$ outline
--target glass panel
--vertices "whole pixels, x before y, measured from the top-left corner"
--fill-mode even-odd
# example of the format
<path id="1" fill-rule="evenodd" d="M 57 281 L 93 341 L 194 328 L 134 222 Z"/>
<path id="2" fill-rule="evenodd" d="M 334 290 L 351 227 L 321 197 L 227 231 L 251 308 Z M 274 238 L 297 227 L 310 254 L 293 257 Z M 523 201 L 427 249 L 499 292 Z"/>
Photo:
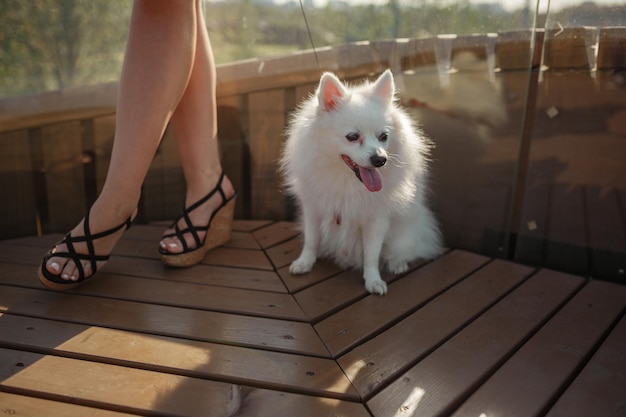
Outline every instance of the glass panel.
<path id="1" fill-rule="evenodd" d="M 624 74 L 626 67 L 624 55 L 626 15 L 623 6 L 600 8 L 597 4 L 580 2 L 578 6 L 551 12 L 548 16 L 543 47 L 543 63 L 536 88 L 534 106 L 529 125 L 528 159 L 520 162 L 528 163 L 524 186 L 524 198 L 520 213 L 519 234 L 515 250 L 515 259 L 583 275 L 624 282 L 626 265 L 626 165 L 622 162 L 626 151 L 626 100 Z"/>
<path id="2" fill-rule="evenodd" d="M 435 211 L 440 219 L 447 246 L 484 252 L 494 256 L 506 256 L 510 204 L 515 183 L 516 165 L 525 113 L 526 93 L 528 86 L 533 33 L 528 30 L 465 36 L 443 35 L 428 40 L 432 61 L 404 72 L 401 76 L 400 98 L 421 124 L 424 131 L 434 142 L 432 179 Z"/>

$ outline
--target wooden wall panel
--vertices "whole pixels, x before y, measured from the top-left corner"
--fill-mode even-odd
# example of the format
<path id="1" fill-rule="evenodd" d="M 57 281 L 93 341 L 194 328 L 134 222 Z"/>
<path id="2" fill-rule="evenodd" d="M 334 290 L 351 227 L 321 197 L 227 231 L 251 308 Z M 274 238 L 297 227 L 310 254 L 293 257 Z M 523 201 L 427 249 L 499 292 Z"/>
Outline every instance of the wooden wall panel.
<path id="1" fill-rule="evenodd" d="M 33 169 L 28 132 L 24 130 L 0 133 L 0 175 L 0 188 L 3 194 L 2 203 L 0 207 L 0 228 L 2 235 L 6 237 L 37 233 L 37 225 L 34 186 Z"/>
<path id="2" fill-rule="evenodd" d="M 286 117 L 284 90 L 272 90 L 265 92 L 253 93 L 249 95 L 249 106 L 248 111 L 249 129 L 248 136 L 250 151 L 251 213 L 253 218 L 264 219 L 264 218 L 275 219 L 285 218 L 285 205 L 281 188 L 281 182 L 277 169 L 283 142 Z"/>

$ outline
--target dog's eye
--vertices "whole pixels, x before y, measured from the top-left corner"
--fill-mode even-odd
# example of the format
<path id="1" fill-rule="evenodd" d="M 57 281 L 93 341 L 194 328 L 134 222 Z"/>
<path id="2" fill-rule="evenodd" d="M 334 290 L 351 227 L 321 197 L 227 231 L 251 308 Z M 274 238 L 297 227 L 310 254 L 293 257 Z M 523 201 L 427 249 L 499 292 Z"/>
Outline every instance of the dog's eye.
<path id="1" fill-rule="evenodd" d="M 348 141 L 352 142 L 356 141 L 360 138 L 360 134 L 355 132 L 350 132 L 352 133 L 349 133 L 345 136 Z"/>
<path id="2" fill-rule="evenodd" d="M 386 142 L 388 139 L 388 133 L 384 132 L 379 135 L 378 140 L 381 142 Z"/>

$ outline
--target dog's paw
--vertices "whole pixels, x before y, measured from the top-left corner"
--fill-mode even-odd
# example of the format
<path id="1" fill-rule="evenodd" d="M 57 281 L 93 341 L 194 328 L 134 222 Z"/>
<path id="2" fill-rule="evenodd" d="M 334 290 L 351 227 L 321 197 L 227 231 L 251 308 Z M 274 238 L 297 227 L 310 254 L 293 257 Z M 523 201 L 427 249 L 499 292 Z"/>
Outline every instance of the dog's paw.
<path id="1" fill-rule="evenodd" d="M 314 263 L 315 259 L 311 260 L 301 256 L 297 259 L 291 263 L 289 270 L 290 274 L 296 275 L 305 274 L 311 271 Z"/>
<path id="2" fill-rule="evenodd" d="M 376 281 L 366 281 L 365 283 L 365 287 L 368 292 L 373 294 L 384 295 L 387 293 L 387 286 L 386 282 L 381 279 L 380 279 Z"/>
<path id="3" fill-rule="evenodd" d="M 409 270 L 409 266 L 408 262 L 400 262 L 396 263 L 390 263 L 389 265 L 389 269 L 392 274 L 397 275 L 407 272 Z"/>
<path id="4" fill-rule="evenodd" d="M 385 295 L 387 292 L 387 284 L 381 279 L 380 272 L 376 269 L 372 268 L 364 270 L 364 275 L 365 287 L 368 292 L 374 294 Z"/>
<path id="5" fill-rule="evenodd" d="M 314 264 L 316 260 L 316 253 L 305 248 L 300 254 L 298 258 L 291 263 L 289 270 L 291 274 L 296 275 L 305 274 L 311 271 Z"/>

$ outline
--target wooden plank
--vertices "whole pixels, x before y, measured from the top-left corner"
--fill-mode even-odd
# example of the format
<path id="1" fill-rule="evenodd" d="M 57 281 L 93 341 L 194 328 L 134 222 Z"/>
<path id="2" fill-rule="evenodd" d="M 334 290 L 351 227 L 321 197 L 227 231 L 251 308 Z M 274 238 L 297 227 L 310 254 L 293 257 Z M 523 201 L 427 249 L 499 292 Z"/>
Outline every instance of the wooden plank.
<path id="1" fill-rule="evenodd" d="M 283 416 L 316 417 L 324 416 L 335 417 L 372 417 L 363 404 L 326 398 L 321 398 L 287 393 L 283 392 L 262 390 L 252 390 L 242 387 L 240 390 L 240 396 L 244 398 L 242 406 L 233 417 L 272 417 Z"/>
<path id="2" fill-rule="evenodd" d="M 142 236 L 140 239 L 132 237 L 135 233 L 133 229 L 143 227 L 138 225 L 132 227 L 128 232 L 124 234 L 115 247 L 113 253 L 118 255 L 152 259 L 160 259 L 160 254 L 158 251 L 158 246 L 162 235 L 166 228 L 150 227 L 150 232 L 148 235 L 144 229 L 136 232 Z M 251 234 L 233 231 L 230 241 L 223 245 L 222 248 L 229 248 L 238 251 L 242 249 L 260 249 L 258 242 L 253 238 Z M 150 235 L 154 235 L 154 239 L 147 239 Z M 250 253 L 245 251 L 241 251 L 241 253 Z M 262 254 L 259 250 L 258 255 Z"/>
<path id="3" fill-rule="evenodd" d="M 214 342 L 322 357 L 328 357 L 328 352 L 310 325 L 304 323 L 200 310 L 86 296 L 75 293 L 71 294 L 35 290 L 22 288 L 2 286 L 0 293 L 0 311 L 10 311 L 14 313 L 77 323 L 184 338 L 195 340 Z"/>
<path id="4" fill-rule="evenodd" d="M 94 149 L 96 169 L 97 189 L 99 193 L 102 190 L 108 169 L 109 165 L 114 137 L 116 118 L 114 114 L 93 118 L 94 128 Z"/>
<path id="5" fill-rule="evenodd" d="M 33 177 L 33 182 L 32 186 L 35 194 L 35 209 L 37 225 L 37 234 L 40 235 L 43 231 L 44 226 L 48 223 L 50 218 L 49 211 L 49 204 L 47 196 L 46 166 L 44 150 L 44 142 L 41 127 L 28 129 L 28 139 L 30 151 L 30 159 L 32 167 Z"/>
<path id="6" fill-rule="evenodd" d="M 129 417 L 135 415 L 124 413 L 99 409 L 68 403 L 64 403 L 55 401 L 4 392 L 0 392 L 0 408 L 5 415 L 14 415 L 22 417 L 40 417 L 45 415 L 59 417 L 73 417 L 78 416 L 101 417 Z"/>
<path id="7" fill-rule="evenodd" d="M 273 267 L 271 263 L 264 252 L 260 251 L 222 247 L 213 250 L 208 253 L 201 263 L 205 265 L 226 266 L 233 266 L 241 268 L 248 268 L 272 271 Z"/>
<path id="8" fill-rule="evenodd" d="M 599 29 L 597 64 L 597 70 L 607 70 L 612 72 L 621 69 L 626 69 L 626 27 L 603 27 Z"/>
<path id="9" fill-rule="evenodd" d="M 0 242 L 0 244 L 6 244 L 10 246 L 19 245 L 17 246 L 35 247 L 33 248 L 47 249 L 63 238 L 64 233 L 50 233 L 40 236 L 36 236 L 34 235 L 4 240 Z"/>
<path id="10" fill-rule="evenodd" d="M 369 341 L 357 347 L 337 360 L 363 398 L 369 398 L 383 386 L 455 334 L 524 280 L 534 270 L 530 268 L 508 262 L 496 260 L 484 266 L 479 270 L 391 328 Z"/>
<path id="11" fill-rule="evenodd" d="M 9 132 L 0 134 L 0 146 L 3 151 L 0 155 L 0 187 L 6 195 L 12 198 L 4 198 L 0 210 L 0 238 L 7 238 L 24 234 L 37 234 L 35 195 L 33 185 L 33 169 L 27 131 L 22 131 Z"/>
<path id="12" fill-rule="evenodd" d="M 168 128 L 164 133 L 156 153 L 152 161 L 146 177 L 142 185 L 140 205 L 140 220 L 149 221 L 167 219 L 171 221 L 180 215 L 185 199 L 186 185 L 183 173 L 175 139 L 172 130 Z"/>
<path id="13" fill-rule="evenodd" d="M 235 220 L 233 226 L 233 231 L 246 232 L 251 232 L 258 229 L 266 226 L 273 222 L 269 220 L 243 220 Z"/>
<path id="14" fill-rule="evenodd" d="M 619 417 L 626 408 L 626 397 L 623 390 L 626 385 L 626 373 L 623 372 L 626 368 L 626 319 L 623 317 L 589 362 L 546 415 L 550 417 L 571 416 L 590 416 L 594 415 L 606 417 Z"/>
<path id="15" fill-rule="evenodd" d="M 487 34 L 481 34 L 477 33 L 464 36 L 458 36 L 453 40 L 452 58 L 453 62 L 457 56 L 463 55 L 467 56 L 466 53 L 472 54 L 483 68 L 480 69 L 487 71 L 487 61 L 489 50 L 489 44 L 495 39 Z"/>
<path id="16" fill-rule="evenodd" d="M 368 293 L 365 289 L 362 276 L 362 272 L 353 270 L 341 272 L 329 279 L 324 280 L 295 294 L 295 298 L 310 321 L 315 322 L 365 297 Z"/>
<path id="17" fill-rule="evenodd" d="M 401 66 L 403 70 L 413 70 L 420 67 L 433 67 L 436 63 L 436 59 L 434 49 L 434 38 L 429 38 L 417 39 L 411 38 L 406 45 L 407 53 L 401 60 Z"/>
<path id="18" fill-rule="evenodd" d="M 100 84 L 69 88 L 29 95 L 12 97 L 3 97 L 0 101 L 0 131 L 23 129 L 34 126 L 42 126 L 48 124 L 93 117 L 114 113 L 118 87 L 118 81 Z"/>
<path id="19" fill-rule="evenodd" d="M 531 30 L 518 30 L 520 31 L 498 32 L 498 39 L 495 46 L 496 62 L 496 66 L 503 70 L 529 70 L 533 64 L 531 55 L 533 51 L 531 42 L 533 39 L 533 34 Z"/>
<path id="20" fill-rule="evenodd" d="M 292 275 L 286 270 L 282 270 L 281 276 L 292 294 L 297 285 L 299 291 L 295 294 L 295 298 L 311 322 L 316 322 L 360 299 L 370 294 L 365 290 L 362 271 L 350 270 L 341 272 L 338 267 L 328 261 L 317 261 L 312 271 L 305 275 Z M 422 260 L 418 260 L 411 265 L 405 274 L 417 269 L 426 262 Z M 383 278 L 389 285 L 404 275 L 394 276 L 387 274 Z M 309 285 L 303 288 L 305 281 L 313 281 Z"/>
<path id="21" fill-rule="evenodd" d="M 153 246 L 155 250 L 158 250 L 158 244 L 165 230 L 170 226 L 171 222 L 164 222 L 163 225 L 157 223 L 143 224 L 133 224 L 131 228 L 125 231 L 120 241 L 128 239 L 134 241 L 138 240 L 150 242 Z M 237 225 L 233 224 L 231 240 L 224 245 L 226 247 L 245 249 L 260 249 L 260 246 L 249 232 L 237 230 Z"/>
<path id="22" fill-rule="evenodd" d="M 233 231 L 244 232 L 250 232 L 266 225 L 274 222 L 270 220 L 250 220 L 234 219 L 233 226 Z M 172 221 L 164 220 L 157 220 L 149 223 L 148 226 L 159 226 L 165 228 L 171 225 Z"/>
<path id="23" fill-rule="evenodd" d="M 591 69 L 595 67 L 595 62 L 591 62 L 591 57 L 596 57 L 593 50 L 596 46 L 597 28 L 593 27 L 566 27 L 568 28 L 551 29 L 546 31 L 545 38 L 546 36 L 543 64 L 547 66 L 551 69 L 564 69 L 568 70 L 577 69 Z"/>
<path id="24" fill-rule="evenodd" d="M 396 40 L 385 40 L 383 41 L 365 41 L 322 48 L 318 48 L 316 53 L 320 63 L 318 68 L 311 50 L 296 52 L 281 56 L 267 57 L 257 60 L 248 60 L 234 64 L 219 65 L 217 69 L 219 82 L 217 92 L 218 97 L 230 95 L 296 86 L 302 84 L 316 82 L 320 75 L 320 69 L 334 71 L 341 79 L 363 77 L 364 75 L 383 71 L 389 64 L 390 53 Z"/>
<path id="25" fill-rule="evenodd" d="M 133 229 L 142 227 L 139 225 L 131 227 L 128 233 L 124 234 L 115 247 L 113 253 L 118 255 L 152 259 L 160 259 L 160 254 L 158 251 L 158 246 L 162 235 L 166 228 L 151 227 L 149 235 L 145 230 L 138 231 L 138 234 L 142 236 L 140 239 L 132 237 L 134 232 Z M 245 233 L 234 231 L 233 230 L 231 240 L 221 247 L 226 248 L 235 249 L 237 253 L 242 249 L 250 249 L 255 250 L 260 248 L 258 243 L 250 233 Z M 147 239 L 150 235 L 154 235 L 154 239 Z M 242 255 L 251 252 L 241 251 Z M 258 255 L 263 254 L 259 250 Z M 264 265 L 267 262 L 261 261 Z M 260 267 L 265 269 L 265 265 Z"/>
<path id="26" fill-rule="evenodd" d="M 249 152 L 243 131 L 242 124 L 242 116 L 241 105 L 242 96 L 229 96 L 227 97 L 220 97 L 217 101 L 217 119 L 220 159 L 224 171 L 230 180 L 238 194 L 235 215 L 236 218 L 242 218 L 249 217 L 249 208 L 250 204 L 249 197 Z"/>
<path id="27" fill-rule="evenodd" d="M 489 260 L 485 257 L 462 251 L 453 251 L 405 276 L 390 285 L 389 292 L 383 297 L 371 295 L 365 298 L 315 325 L 316 330 L 333 357 L 340 355 L 358 343 L 391 325 L 436 295 L 463 278 Z"/>
<path id="28" fill-rule="evenodd" d="M 122 257 L 112 257 L 102 271 L 121 275 L 136 276 L 157 279 L 163 279 L 178 282 L 200 283 L 208 285 L 252 289 L 276 292 L 286 292 L 285 287 L 273 271 L 246 268 L 246 266 L 228 265 L 222 266 L 204 265 L 200 264 L 193 267 L 181 269 L 175 268 L 166 268 L 160 260 L 138 260 L 134 258 Z"/>
<path id="29" fill-rule="evenodd" d="M 280 243 L 288 240 L 296 236 L 300 233 L 296 225 L 290 222 L 278 222 L 253 232 L 254 237 L 259 243 L 263 249 L 267 249 Z"/>
<path id="30" fill-rule="evenodd" d="M 277 272 L 290 293 L 294 294 L 303 289 L 314 285 L 319 282 L 331 277 L 340 273 L 342 271 L 335 264 L 329 261 L 322 260 L 318 260 L 312 270 L 312 271 L 304 275 L 294 275 L 289 272 L 289 263 L 284 267 L 279 269 Z"/>
<path id="31" fill-rule="evenodd" d="M 382 417 L 394 415 L 402 410 L 407 415 L 417 415 L 421 417 L 446 415 L 457 406 L 459 402 L 475 389 L 477 385 L 501 365 L 531 335 L 576 291 L 583 285 L 583 279 L 547 270 L 542 270 L 465 328 L 367 402 L 368 406 L 375 417 Z"/>
<path id="32" fill-rule="evenodd" d="M 98 185 L 96 159 L 95 134 L 95 128 L 93 119 L 88 118 L 80 120 L 81 135 L 82 149 L 83 149 L 81 157 L 83 176 L 83 182 L 86 207 L 91 207 L 99 194 Z"/>
<path id="33" fill-rule="evenodd" d="M 16 246 L 0 242 L 0 268 L 4 264 L 22 264 L 35 265 L 35 261 L 38 265 L 47 251 L 40 248 L 34 248 L 22 246 Z"/>
<path id="34" fill-rule="evenodd" d="M 193 377 L 245 384 L 271 389 L 284 390 L 320 396 L 351 400 L 358 400 L 358 395 L 337 364 L 333 360 L 266 351 L 260 352 L 254 349 L 129 332 L 112 329 L 17 316 L 9 314 L 0 315 L 0 344 L 10 348 L 71 357 L 81 359 L 134 367 L 160 372 L 182 374 Z"/>
<path id="35" fill-rule="evenodd" d="M 256 290 L 210 286 L 209 285 L 136 278 L 131 280 L 124 276 L 108 274 L 103 274 L 101 278 L 81 287 L 77 292 L 88 295 L 95 295 L 126 300 L 223 312 L 227 312 L 288 320 L 305 321 L 306 317 L 294 299 L 288 294 L 269 292 L 260 297 Z"/>
<path id="36" fill-rule="evenodd" d="M 365 417 L 369 415 L 361 404 L 330 399 L 321 400 L 315 397 L 251 388 L 239 385 L 111 365 L 4 349 L 0 349 L 0 373 L 2 389 L 25 393 L 45 395 L 68 402 L 97 405 L 111 409 L 144 415 L 155 413 L 159 415 L 211 417 L 238 416 L 265 416 L 286 415 L 309 417 L 333 414 L 346 416 Z"/>
<path id="37" fill-rule="evenodd" d="M 140 413 L 152 410 L 179 416 L 224 416 L 224 410 L 233 409 L 237 404 L 231 404 L 234 385 L 118 366 L 37 354 L 6 349 L 0 349 L 0 375 L 2 379 L 0 386 L 4 389 L 22 393 L 39 393 L 83 405 L 101 403 L 105 407 L 119 411 Z"/>
<path id="38" fill-rule="evenodd" d="M 223 266 L 197 265 L 193 267 L 180 269 L 164 267 L 160 260 L 139 259 L 121 256 L 112 256 L 105 266 L 99 270 L 99 274 L 93 281 L 100 280 L 100 273 L 107 274 L 123 275 L 128 278 L 139 277 L 176 282 L 185 282 L 226 287 L 250 289 L 283 293 L 287 291 L 280 278 L 273 271 Z M 7 284 L 12 278 L 27 285 L 38 285 L 34 268 L 39 266 L 43 256 L 52 245 L 51 243 L 43 248 L 11 245 L 0 243 L 0 271 L 6 271 L 16 275 L 5 277 Z M 23 270 L 19 273 L 15 270 L 11 270 L 9 264 L 21 263 L 34 266 L 30 271 Z M 30 277 L 31 281 L 25 280 L 25 277 Z"/>
<path id="39" fill-rule="evenodd" d="M 308 98 L 313 94 L 314 94 L 317 88 L 319 79 L 314 82 L 310 83 L 302 84 L 295 87 L 294 95 L 294 99 L 297 107 L 302 101 Z M 295 109 L 295 107 L 287 110 L 291 111 Z"/>
<path id="40" fill-rule="evenodd" d="M 298 257 L 302 250 L 303 244 L 303 235 L 297 235 L 297 236 L 285 242 L 272 247 L 266 250 L 267 254 L 275 268 L 279 269 L 289 265 Z"/>
<path id="41" fill-rule="evenodd" d="M 160 260 L 160 255 L 158 251 L 158 241 L 137 240 L 125 239 L 120 239 L 114 247 L 112 254 L 118 256 L 126 256 L 136 258 L 142 258 L 147 259 Z"/>
<path id="42" fill-rule="evenodd" d="M 168 222 L 163 225 L 154 223 L 144 224 L 133 223 L 130 228 L 125 231 L 120 240 L 138 240 L 152 242 L 156 248 L 164 232 L 171 222 Z"/>
<path id="43" fill-rule="evenodd" d="M 60 231 L 69 230 L 75 226 L 84 215 L 86 210 L 85 203 L 81 132 L 80 123 L 76 121 L 42 127 L 44 169 L 46 180 L 49 217 L 49 222 L 44 225 L 46 231 Z"/>
<path id="44" fill-rule="evenodd" d="M 290 295 L 283 293 L 269 292 L 260 297 L 256 290 L 244 288 L 222 287 L 208 285 L 204 282 L 193 283 L 160 279 L 130 277 L 123 275 L 112 274 L 102 271 L 96 277 L 73 291 L 85 295 L 94 295 L 103 297 L 165 305 L 215 311 L 237 313 L 255 316 L 305 321 L 306 317 L 296 302 Z M 37 278 L 33 267 L 14 264 L 0 264 L 0 283 L 13 285 L 26 286 L 37 289 L 43 288 Z"/>
<path id="45" fill-rule="evenodd" d="M 615 321 L 621 315 L 626 302 L 626 287 L 596 281 L 588 284 L 507 362 L 454 413 L 454 417 L 467 416 L 476 416 L 478 412 L 487 415 L 498 415 L 504 413 L 508 416 L 539 416 L 544 414 L 545 410 L 560 393 L 580 367 Z M 578 412 L 570 415 L 586 416 L 586 414 Z"/>
<path id="46" fill-rule="evenodd" d="M 163 225 L 152 223 L 150 225 L 140 224 L 133 224 L 131 228 L 124 232 L 120 242 L 127 240 L 136 241 L 145 241 L 152 245 L 152 252 L 158 252 L 158 243 L 161 239 L 164 232 L 172 223 L 168 222 Z M 231 240 L 224 245 L 224 247 L 243 249 L 261 249 L 259 244 L 253 237 L 251 233 L 236 230 L 236 225 L 233 225 Z"/>
<path id="47" fill-rule="evenodd" d="M 250 153 L 255 156 L 251 161 L 250 174 L 252 206 L 251 217 L 256 218 L 264 218 L 277 219 L 284 218 L 285 208 L 282 195 L 280 191 L 280 180 L 276 170 L 278 160 L 280 156 L 283 133 L 285 122 L 284 93 L 282 89 L 250 94 L 248 105 L 249 130 L 247 133 L 249 140 Z"/>
<path id="48" fill-rule="evenodd" d="M 259 244 L 256 240 L 251 233 L 241 232 L 233 230 L 231 236 L 231 240 L 224 245 L 224 247 L 234 248 L 241 249 L 261 249 Z"/>

